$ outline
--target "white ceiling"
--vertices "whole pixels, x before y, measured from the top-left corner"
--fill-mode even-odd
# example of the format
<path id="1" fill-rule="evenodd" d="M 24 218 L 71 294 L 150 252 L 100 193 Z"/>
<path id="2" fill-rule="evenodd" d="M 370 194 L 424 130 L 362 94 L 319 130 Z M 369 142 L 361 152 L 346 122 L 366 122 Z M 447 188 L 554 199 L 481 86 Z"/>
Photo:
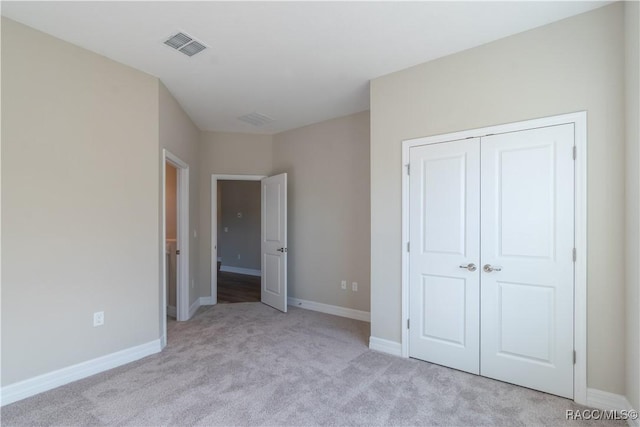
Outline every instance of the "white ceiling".
<path id="1" fill-rule="evenodd" d="M 369 80 L 380 76 L 603 6 L 605 2 L 281 2 L 12 2 L 2 1 L 2 15 L 160 78 L 200 129 L 234 132 L 274 133 L 369 109 Z M 205 43 L 209 48 L 190 58 L 166 46 L 161 42 L 178 31 L 183 31 Z M 239 121 L 237 117 L 256 111 L 274 118 L 274 122 L 258 127 Z"/>

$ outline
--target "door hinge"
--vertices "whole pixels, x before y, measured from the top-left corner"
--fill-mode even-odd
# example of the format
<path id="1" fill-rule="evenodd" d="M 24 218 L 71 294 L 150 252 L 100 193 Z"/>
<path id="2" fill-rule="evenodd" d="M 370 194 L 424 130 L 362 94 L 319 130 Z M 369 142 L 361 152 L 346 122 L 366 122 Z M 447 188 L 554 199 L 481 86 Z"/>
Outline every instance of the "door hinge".
<path id="1" fill-rule="evenodd" d="M 575 366 L 577 359 L 577 354 L 575 350 L 573 352 L 573 363 Z"/>
<path id="2" fill-rule="evenodd" d="M 407 319 L 407 329 L 410 329 L 410 319 Z"/>
<path id="3" fill-rule="evenodd" d="M 410 242 L 407 242 L 406 249 L 408 253 L 410 250 Z"/>
<path id="4" fill-rule="evenodd" d="M 180 255 L 180 250 L 176 250 L 176 255 Z"/>
<path id="5" fill-rule="evenodd" d="M 577 252 L 576 248 L 573 248 L 572 252 L 573 262 L 576 262 L 577 260 Z"/>
<path id="6" fill-rule="evenodd" d="M 573 159 L 576 160 L 577 158 L 577 147 L 575 146 L 573 146 Z"/>
<path id="7" fill-rule="evenodd" d="M 410 164 L 406 164 L 407 171 L 407 175 L 410 175 Z"/>

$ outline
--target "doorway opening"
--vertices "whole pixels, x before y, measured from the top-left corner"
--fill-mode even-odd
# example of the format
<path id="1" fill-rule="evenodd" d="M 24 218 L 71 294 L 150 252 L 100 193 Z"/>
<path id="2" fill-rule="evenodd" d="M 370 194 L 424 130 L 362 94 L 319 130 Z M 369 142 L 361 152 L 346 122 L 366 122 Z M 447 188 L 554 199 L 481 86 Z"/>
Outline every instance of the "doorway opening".
<path id="1" fill-rule="evenodd" d="M 265 176 L 259 175 L 212 175 L 211 188 L 211 294 L 212 304 L 234 302 L 244 302 L 239 300 L 248 299 L 260 301 L 261 291 L 260 285 L 261 281 L 260 234 L 261 230 L 260 217 L 261 208 L 260 183 Z M 247 231 L 255 226 L 255 219 L 248 215 L 247 208 L 251 205 L 250 211 L 255 210 L 256 200 L 250 196 L 255 190 L 252 185 L 257 186 L 258 227 L 257 232 L 258 240 L 251 242 L 252 230 Z M 252 244 L 256 246 L 258 254 L 257 264 L 252 260 L 247 251 Z M 241 249 L 245 250 L 244 260 Z"/>
<path id="2" fill-rule="evenodd" d="M 166 234 L 165 238 L 166 256 L 166 276 L 167 288 L 166 292 L 167 306 L 167 316 L 174 319 L 177 319 L 177 297 L 176 293 L 177 287 L 177 259 L 178 255 L 177 236 L 177 168 L 167 161 L 165 164 L 165 226 Z"/>
<path id="3" fill-rule="evenodd" d="M 250 273 L 256 274 L 260 272 L 260 276 L 254 276 L 260 283 L 259 293 L 260 301 L 282 312 L 287 312 L 287 191 L 287 173 L 282 173 L 270 177 L 255 175 L 212 175 L 211 188 L 211 304 L 218 304 L 218 269 L 225 273 L 245 274 Z M 259 181 L 259 219 L 259 243 L 253 243 L 259 250 L 259 270 L 256 265 L 244 266 L 232 265 L 231 261 L 242 261 L 242 253 L 231 251 L 226 256 L 222 252 L 223 248 L 219 247 L 219 234 L 231 233 L 232 229 L 222 221 L 223 212 L 218 210 L 223 208 L 222 203 L 224 195 L 224 188 L 219 192 L 218 181 Z M 231 210 L 231 215 L 235 217 L 234 221 L 244 219 L 244 214 L 242 210 Z M 224 227 L 229 227 L 226 233 Z M 221 221 L 218 220 L 220 214 Z"/>
<path id="4" fill-rule="evenodd" d="M 188 293 L 189 267 L 189 165 L 167 150 L 163 150 L 162 163 L 162 207 L 161 271 L 161 307 L 160 311 L 162 330 L 161 345 L 166 347 L 167 339 L 167 319 L 184 321 L 189 319 L 189 297 Z"/>
<path id="5" fill-rule="evenodd" d="M 260 238 L 261 216 L 261 186 L 259 181 L 235 180 L 217 180 L 217 189 L 217 303 L 257 302 L 261 300 L 260 284 L 261 274 L 261 257 Z"/>

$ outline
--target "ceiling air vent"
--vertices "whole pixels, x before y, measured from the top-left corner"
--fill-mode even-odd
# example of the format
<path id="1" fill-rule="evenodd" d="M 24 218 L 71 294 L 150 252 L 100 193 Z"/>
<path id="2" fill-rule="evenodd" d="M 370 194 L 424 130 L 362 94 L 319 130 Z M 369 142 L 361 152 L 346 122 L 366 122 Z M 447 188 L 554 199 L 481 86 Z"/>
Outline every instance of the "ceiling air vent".
<path id="1" fill-rule="evenodd" d="M 191 37 L 181 32 L 180 32 L 163 42 L 168 46 L 181 52 L 188 56 L 192 56 L 207 48 L 204 44 L 195 40 Z"/>
<path id="2" fill-rule="evenodd" d="M 260 113 L 255 112 L 238 117 L 238 120 L 245 122 L 257 127 L 273 122 L 275 119 Z"/>
<path id="3" fill-rule="evenodd" d="M 205 46 L 200 43 L 196 41 L 192 41 L 192 42 L 187 44 L 178 50 L 181 52 L 189 56 L 192 56 L 200 52 L 206 48 Z"/>

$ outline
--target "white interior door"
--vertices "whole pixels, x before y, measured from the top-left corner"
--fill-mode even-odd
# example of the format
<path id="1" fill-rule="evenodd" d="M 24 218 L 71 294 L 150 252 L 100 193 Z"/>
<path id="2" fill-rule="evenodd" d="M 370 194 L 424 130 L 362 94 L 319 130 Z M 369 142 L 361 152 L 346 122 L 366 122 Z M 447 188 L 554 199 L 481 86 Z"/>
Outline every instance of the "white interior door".
<path id="1" fill-rule="evenodd" d="M 481 138 L 481 219 L 481 249 L 483 270 L 481 274 L 481 374 L 490 377 L 573 399 L 573 317 L 574 283 L 573 255 L 574 239 L 574 165 L 573 154 L 574 136 L 573 123 L 485 137 Z"/>
<path id="2" fill-rule="evenodd" d="M 287 312 L 287 173 L 261 179 L 261 189 L 261 266 L 262 270 L 261 285 L 261 301 L 283 312 Z"/>
<path id="3" fill-rule="evenodd" d="M 479 370 L 479 279 L 480 245 L 479 241 L 480 171 L 480 146 L 478 138 L 410 148 L 409 205 L 410 212 L 409 227 L 410 242 L 409 261 L 409 305 L 410 335 L 409 356 L 478 374 Z"/>

